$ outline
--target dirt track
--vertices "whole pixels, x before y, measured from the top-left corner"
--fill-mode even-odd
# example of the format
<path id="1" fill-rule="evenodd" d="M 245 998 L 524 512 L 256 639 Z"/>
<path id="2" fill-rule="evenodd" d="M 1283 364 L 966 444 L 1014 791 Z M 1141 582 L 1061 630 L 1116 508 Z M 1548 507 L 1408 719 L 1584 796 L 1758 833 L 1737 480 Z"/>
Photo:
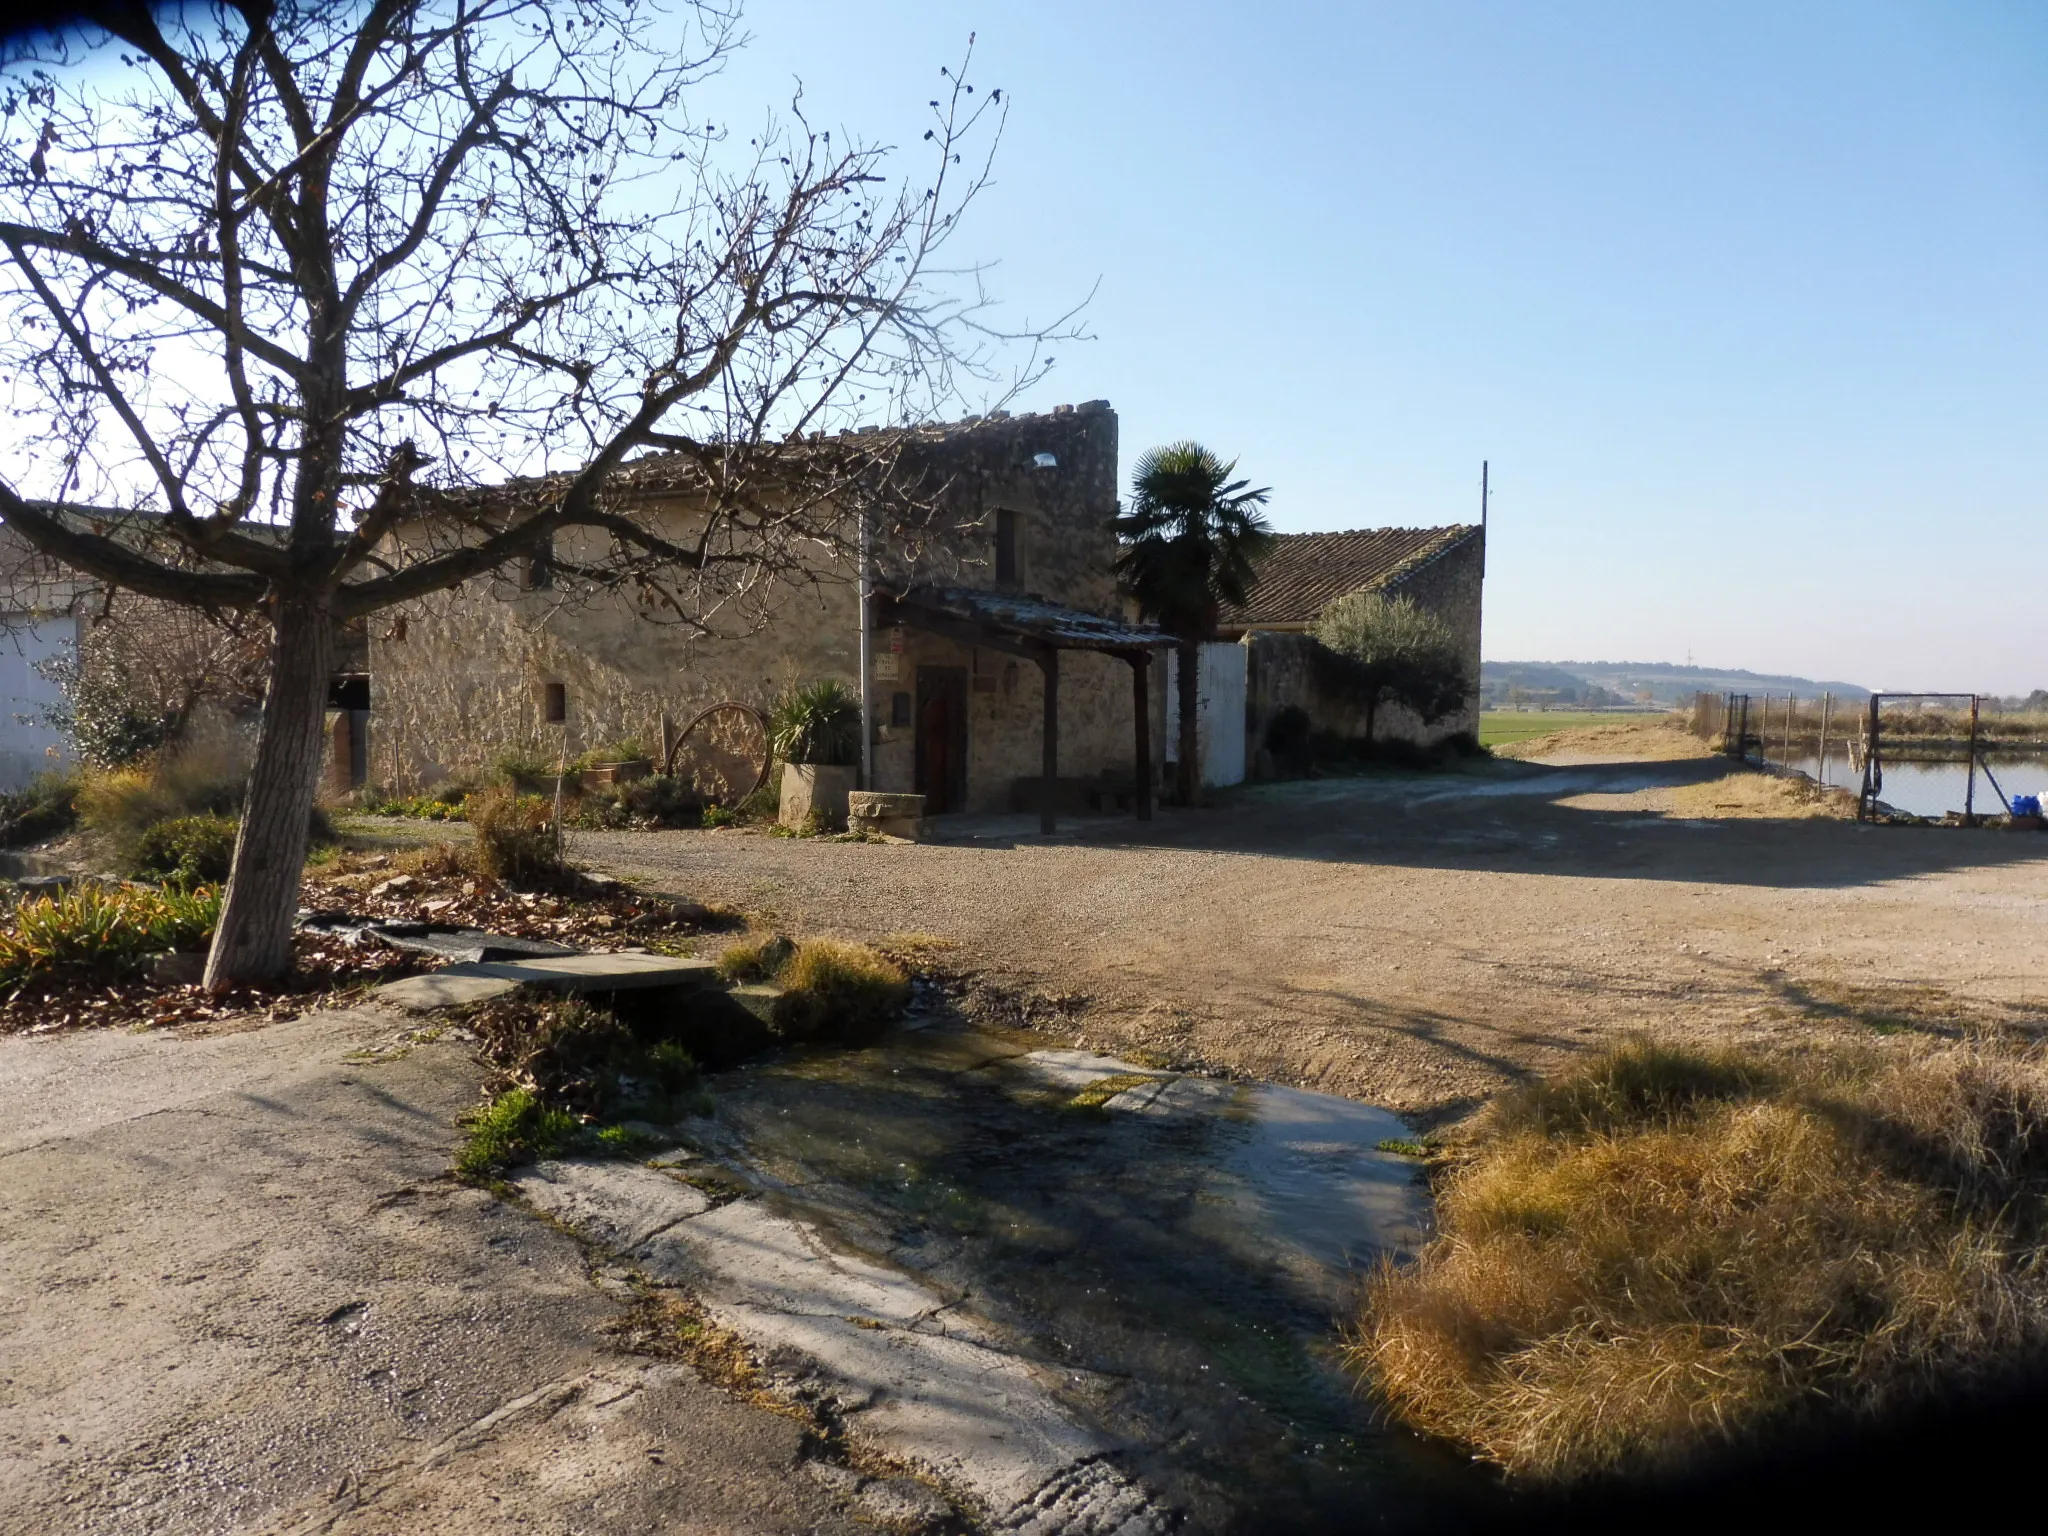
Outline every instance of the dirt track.
<path id="1" fill-rule="evenodd" d="M 1635 1029 L 1772 1035 L 1989 1023 L 2048 1027 L 2048 838 L 2000 832 L 1857 826 L 1755 774 L 1729 774 L 1674 732 L 1653 727 L 1539 744 L 1562 767 L 1497 763 L 1469 775 L 1393 775 L 1254 787 L 1223 807 L 1091 827 L 1070 838 L 908 846 L 795 841 L 742 832 L 580 835 L 577 857 L 664 888 L 769 912 L 790 929 L 868 936 L 919 930 L 959 942 L 963 960 L 1050 995 L 1086 995 L 1061 1036 L 1122 1049 L 1137 1048 L 1390 1104 L 1432 1122 L 1454 1116 L 1518 1076 Z"/>

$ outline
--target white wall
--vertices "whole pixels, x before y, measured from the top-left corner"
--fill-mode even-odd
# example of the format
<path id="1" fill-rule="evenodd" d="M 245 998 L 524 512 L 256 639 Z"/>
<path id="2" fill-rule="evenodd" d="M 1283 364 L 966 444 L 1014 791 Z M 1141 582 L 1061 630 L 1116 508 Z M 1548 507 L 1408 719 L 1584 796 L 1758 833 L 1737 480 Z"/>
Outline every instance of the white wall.
<path id="1" fill-rule="evenodd" d="M 61 701 L 62 694 L 55 684 L 37 673 L 36 666 L 78 642 L 78 621 L 72 618 L 36 620 L 24 615 L 0 615 L 0 790 L 17 788 L 70 755 L 70 744 L 64 736 L 46 726 L 20 718 Z"/>
<path id="2" fill-rule="evenodd" d="M 1247 671 L 1245 647 L 1235 642 L 1212 642 L 1202 645 L 1198 681 L 1197 733 L 1204 785 L 1217 788 L 1243 782 L 1246 764 L 1245 717 Z M 1177 760 L 1179 737 L 1178 650 L 1165 652 L 1166 706 L 1164 751 L 1168 762 Z"/>

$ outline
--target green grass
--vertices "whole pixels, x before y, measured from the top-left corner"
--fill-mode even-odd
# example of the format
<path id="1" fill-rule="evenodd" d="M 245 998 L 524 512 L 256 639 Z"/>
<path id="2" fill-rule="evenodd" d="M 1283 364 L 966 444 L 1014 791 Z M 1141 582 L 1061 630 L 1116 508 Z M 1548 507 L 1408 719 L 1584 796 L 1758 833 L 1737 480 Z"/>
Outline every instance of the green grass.
<path id="1" fill-rule="evenodd" d="M 508 1167 L 557 1155 L 569 1148 L 581 1129 L 575 1116 L 564 1110 L 548 1108 L 532 1090 L 518 1087 L 499 1096 L 466 1120 L 467 1137 L 456 1158 L 456 1173 L 465 1180 L 484 1183 L 502 1173 Z"/>
<path id="2" fill-rule="evenodd" d="M 1551 711 L 1494 710 L 1482 712 L 1479 727 L 1480 744 L 1485 747 L 1497 747 L 1564 730 L 1623 723 L 1635 717 L 1628 714 Z"/>

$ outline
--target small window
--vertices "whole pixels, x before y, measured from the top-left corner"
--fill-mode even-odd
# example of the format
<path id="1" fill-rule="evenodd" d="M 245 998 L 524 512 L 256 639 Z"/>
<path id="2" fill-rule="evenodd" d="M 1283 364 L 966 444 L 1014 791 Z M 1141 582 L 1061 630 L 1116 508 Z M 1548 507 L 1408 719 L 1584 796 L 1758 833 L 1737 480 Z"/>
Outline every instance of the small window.
<path id="1" fill-rule="evenodd" d="M 1018 579 L 1017 514 L 1011 509 L 999 509 L 996 513 L 996 543 L 995 580 L 998 585 L 1015 585 Z"/>
<path id="2" fill-rule="evenodd" d="M 558 682 L 551 682 L 544 685 L 544 716 L 546 724 L 566 724 L 567 716 L 566 684 Z"/>
<path id="3" fill-rule="evenodd" d="M 912 724 L 912 696 L 909 692 L 898 691 L 892 693 L 890 708 L 890 726 L 899 728 L 908 727 Z"/>
<path id="4" fill-rule="evenodd" d="M 527 558 L 523 572 L 522 585 L 525 590 L 543 590 L 553 587 L 553 541 L 551 535 L 542 539 L 534 548 Z"/>

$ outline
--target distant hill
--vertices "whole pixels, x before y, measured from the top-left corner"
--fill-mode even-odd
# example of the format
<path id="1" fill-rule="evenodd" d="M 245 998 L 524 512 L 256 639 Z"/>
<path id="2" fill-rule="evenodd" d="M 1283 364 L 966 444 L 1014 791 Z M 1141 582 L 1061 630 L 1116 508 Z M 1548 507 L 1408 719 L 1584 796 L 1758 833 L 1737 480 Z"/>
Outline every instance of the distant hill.
<path id="1" fill-rule="evenodd" d="M 1795 695 L 1802 699 L 1818 699 L 1824 691 L 1843 701 L 1867 701 L 1869 690 L 1847 682 L 1667 663 L 1609 662 L 1488 662 L 1482 663 L 1481 700 L 1489 708 L 1524 700 L 1533 704 L 1555 703 L 1589 707 L 1647 702 L 1669 707 L 1688 702 L 1696 692 Z"/>

